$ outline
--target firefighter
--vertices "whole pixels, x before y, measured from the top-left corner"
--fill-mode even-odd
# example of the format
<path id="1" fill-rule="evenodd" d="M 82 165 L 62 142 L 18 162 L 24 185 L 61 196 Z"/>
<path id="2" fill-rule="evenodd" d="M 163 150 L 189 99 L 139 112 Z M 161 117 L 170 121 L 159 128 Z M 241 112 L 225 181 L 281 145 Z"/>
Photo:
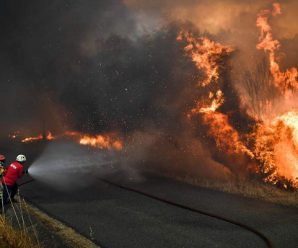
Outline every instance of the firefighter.
<path id="1" fill-rule="evenodd" d="M 4 204 L 9 202 L 9 200 L 14 201 L 14 197 L 16 194 L 18 189 L 17 180 L 22 177 L 22 176 L 26 171 L 24 169 L 24 165 L 26 161 L 26 156 L 22 154 L 21 154 L 17 156 L 16 161 L 11 164 L 8 166 L 5 174 L 2 181 L 3 185 L 3 200 Z"/>
<path id="2" fill-rule="evenodd" d="M 5 169 L 4 165 L 5 167 L 5 161 L 6 159 L 4 155 L 0 154 L 0 182 L 1 180 L 0 184 L 1 184 L 3 175 L 4 175 Z"/>
<path id="3" fill-rule="evenodd" d="M 5 161 L 6 159 L 4 155 L 0 154 L 0 194 L 1 202 L 3 198 L 2 199 L 3 195 L 3 190 L 2 179 L 5 172 Z"/>

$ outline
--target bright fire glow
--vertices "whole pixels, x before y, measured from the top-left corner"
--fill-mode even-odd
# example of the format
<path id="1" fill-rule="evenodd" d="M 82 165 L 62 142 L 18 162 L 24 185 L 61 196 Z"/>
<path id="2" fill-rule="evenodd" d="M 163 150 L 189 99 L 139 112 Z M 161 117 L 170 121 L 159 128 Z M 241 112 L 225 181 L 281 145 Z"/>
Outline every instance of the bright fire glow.
<path id="1" fill-rule="evenodd" d="M 28 143 L 37 141 L 46 140 L 50 141 L 55 139 L 58 137 L 67 137 L 72 139 L 76 142 L 82 145 L 93 147 L 101 149 L 105 149 L 122 150 L 123 146 L 123 143 L 120 138 L 117 138 L 116 134 L 112 133 L 113 134 L 102 134 L 94 135 L 94 136 L 74 131 L 67 131 L 63 134 L 58 136 L 55 136 L 50 132 L 49 131 L 45 138 L 42 134 L 36 136 L 28 137 L 25 138 L 20 141 L 23 143 Z M 13 139 L 15 138 L 11 136 L 9 136 Z"/>
<path id="2" fill-rule="evenodd" d="M 83 145 L 87 145 L 98 148 L 103 149 L 107 149 L 122 150 L 122 148 L 123 146 L 121 141 L 113 138 L 106 135 L 98 135 L 94 136 L 84 135 L 85 136 L 81 137 L 79 143 Z"/>
<path id="3" fill-rule="evenodd" d="M 255 172 L 261 174 L 265 181 L 274 184 L 278 184 L 285 188 L 290 186 L 298 188 L 298 112 L 290 108 L 282 113 L 278 112 L 274 113 L 273 102 L 268 102 L 270 117 L 255 118 L 255 125 L 253 131 L 242 135 L 230 124 L 228 115 L 219 111 L 225 102 L 225 97 L 220 85 L 220 77 L 221 69 L 224 58 L 230 54 L 233 50 L 232 48 L 213 42 L 206 38 L 196 38 L 192 33 L 182 31 L 176 40 L 182 41 L 186 41 L 186 45 L 184 49 L 186 55 L 190 57 L 198 69 L 204 72 L 205 76 L 199 83 L 199 87 L 210 87 L 209 95 L 196 101 L 195 106 L 188 114 L 189 117 L 199 116 L 203 122 L 208 128 L 208 135 L 213 138 L 218 149 L 228 154 L 242 154 L 258 164 L 257 168 Z M 259 43 L 257 45 L 257 49 L 262 49 L 268 54 L 269 64 L 269 70 L 272 76 L 273 82 L 272 86 L 279 90 L 281 98 L 286 102 L 290 97 L 296 97 L 298 86 L 298 72 L 297 68 L 288 68 L 285 72 L 281 72 L 276 53 L 280 47 L 280 42 L 273 38 L 272 29 L 269 23 L 270 18 L 281 14 L 280 4 L 274 2 L 272 9 L 263 10 L 258 15 L 256 24 L 260 31 Z"/>
<path id="4" fill-rule="evenodd" d="M 187 55 L 191 57 L 197 68 L 205 72 L 205 78 L 199 82 L 201 86 L 206 86 L 213 82 L 217 82 L 219 78 L 220 63 L 219 62 L 222 57 L 232 52 L 234 50 L 228 46 L 224 46 L 209 39 L 205 37 L 196 38 L 192 33 L 183 31 L 178 35 L 177 40 L 179 41 L 186 40 L 187 44 L 184 49 Z"/>
<path id="5" fill-rule="evenodd" d="M 121 139 L 117 137 L 116 133 L 107 134 L 103 134 L 91 135 L 82 133 L 75 131 L 66 131 L 63 136 L 69 137 L 73 139 L 77 142 L 82 145 L 90 146 L 95 148 L 104 149 L 111 149 L 119 151 L 123 149 L 123 143 Z"/>
<path id="6" fill-rule="evenodd" d="M 298 77 L 298 73 L 297 68 L 290 68 L 283 72 L 280 70 L 280 66 L 277 61 L 276 52 L 280 47 L 280 42 L 273 38 L 272 29 L 269 23 L 269 18 L 272 16 L 276 16 L 281 14 L 281 8 L 279 3 L 274 3 L 272 9 L 268 9 L 261 11 L 258 16 L 256 24 L 259 28 L 261 33 L 259 38 L 259 42 L 256 48 L 265 50 L 269 55 L 270 71 L 274 79 L 275 85 L 280 89 L 283 94 L 291 94 L 291 90 L 298 90 L 298 83 L 297 81 Z"/>
<path id="7" fill-rule="evenodd" d="M 204 87 L 209 86 L 218 89 L 214 91 L 210 91 L 208 96 L 204 102 L 197 101 L 196 106 L 192 109 L 188 115 L 189 116 L 201 115 L 204 124 L 209 127 L 208 134 L 214 138 L 216 145 L 220 150 L 232 154 L 247 154 L 250 158 L 254 156 L 250 150 L 241 142 L 238 132 L 231 126 L 227 115 L 220 112 L 217 110 L 225 103 L 223 91 L 219 87 L 220 70 L 222 61 L 224 57 L 230 54 L 233 50 L 232 48 L 212 41 L 207 38 L 195 38 L 190 32 L 181 32 L 176 40 L 180 41 L 185 40 L 187 44 L 184 49 L 187 55 L 191 57 L 196 66 L 205 73 L 205 78 L 199 83 L 199 87 Z"/>
<path id="8" fill-rule="evenodd" d="M 28 137 L 24 138 L 21 142 L 23 143 L 27 143 L 36 141 L 44 139 L 43 138 L 43 137 L 41 134 L 37 136 Z"/>
<path id="9" fill-rule="evenodd" d="M 41 134 L 37 135 L 38 136 L 27 137 L 21 140 L 22 143 L 28 143 L 36 141 L 45 140 L 53 140 L 56 138 L 52 135 L 51 131 L 50 133 L 49 131 L 45 137 Z"/>
<path id="10" fill-rule="evenodd" d="M 295 187 L 298 187 L 297 179 L 298 177 L 298 112 L 289 112 L 276 118 L 269 124 L 258 124 L 255 131 L 252 135 L 255 141 L 254 153 L 257 159 L 262 162 L 263 166 L 260 168 L 263 173 L 267 173 L 269 175 L 264 179 L 275 184 L 278 183 L 281 178 L 284 178 L 292 181 Z"/>
<path id="11" fill-rule="evenodd" d="M 255 131 L 252 135 L 255 139 L 255 143 L 254 152 L 258 160 L 262 162 L 263 166 L 261 168 L 264 173 L 268 173 L 268 177 L 264 180 L 277 184 L 282 179 L 290 180 L 293 184 L 293 186 L 298 187 L 298 111 L 293 111 L 290 107 L 290 110 L 282 114 L 276 113 L 274 117 L 274 111 L 270 110 L 273 117 L 264 119 L 263 122 L 258 124 Z M 276 53 L 280 47 L 280 42 L 273 38 L 272 28 L 269 23 L 270 17 L 274 17 L 281 14 L 281 7 L 279 3 L 274 3 L 271 9 L 264 10 L 259 13 L 256 24 L 260 31 L 260 37 L 257 46 L 258 49 L 262 49 L 268 54 L 269 62 L 269 68 L 276 88 L 279 89 L 281 96 L 283 96 L 285 101 L 291 97 L 295 96 L 296 91 L 298 88 L 298 73 L 297 68 L 289 68 L 284 72 L 280 71 L 280 67 Z"/>

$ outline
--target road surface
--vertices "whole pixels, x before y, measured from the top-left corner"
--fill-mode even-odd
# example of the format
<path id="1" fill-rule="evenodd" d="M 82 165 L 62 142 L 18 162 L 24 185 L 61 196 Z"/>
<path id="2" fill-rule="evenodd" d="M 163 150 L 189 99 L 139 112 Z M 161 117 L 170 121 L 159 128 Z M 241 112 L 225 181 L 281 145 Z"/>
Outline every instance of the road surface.
<path id="1" fill-rule="evenodd" d="M 165 203 L 144 195 L 124 189 L 102 181 L 98 178 L 93 184 L 83 188 L 70 191 L 60 191 L 37 181 L 21 186 L 21 193 L 31 202 L 45 212 L 72 227 L 83 235 L 92 239 L 102 247 L 111 248 L 156 248 L 161 247 L 165 248 L 198 247 L 269 247 L 257 234 L 237 225 L 222 220 Z M 189 207 L 210 213 L 231 220 L 242 223 L 258 231 L 270 240 L 274 247 L 298 247 L 298 210 L 277 205 L 189 185 L 163 178 L 150 176 L 138 182 L 125 180 L 119 175 L 105 176 L 110 181 Z"/>

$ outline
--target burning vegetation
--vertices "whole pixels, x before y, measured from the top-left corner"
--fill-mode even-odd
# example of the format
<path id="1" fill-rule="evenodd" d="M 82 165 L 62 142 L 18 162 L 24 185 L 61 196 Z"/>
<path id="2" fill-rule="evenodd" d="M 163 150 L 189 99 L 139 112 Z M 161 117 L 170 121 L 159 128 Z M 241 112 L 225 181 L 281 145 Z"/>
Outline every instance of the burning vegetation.
<path id="1" fill-rule="evenodd" d="M 274 3 L 264 10 L 262 1 L 251 4 L 246 1 L 216 1 L 211 4 L 208 0 L 183 2 L 179 1 L 155 1 L 150 4 L 146 1 L 92 1 L 90 6 L 82 1 L 77 5 L 64 6 L 61 2 L 54 0 L 53 6 L 63 9 L 69 14 L 46 19 L 55 20 L 60 23 L 45 22 L 42 27 L 34 28 L 40 23 L 27 18 L 18 24 L 25 29 L 31 25 L 33 30 L 52 30 L 55 35 L 35 35 L 11 42 L 19 47 L 29 46 L 22 56 L 30 69 L 24 67 L 24 74 L 29 75 L 25 85 L 30 85 L 30 94 L 39 96 L 44 105 L 36 106 L 36 101 L 22 94 L 23 101 L 32 102 L 27 111 L 17 106 L 12 109 L 23 113 L 32 111 L 31 117 L 38 116 L 34 127 L 28 122 L 28 128 L 12 133 L 9 138 L 25 143 L 66 138 L 84 146 L 125 152 L 132 151 L 130 156 L 151 165 L 164 166 L 180 174 L 182 168 L 192 174 L 204 177 L 204 172 L 209 170 L 210 178 L 221 178 L 221 174 L 228 175 L 229 179 L 244 175 L 245 179 L 256 179 L 286 189 L 298 188 L 298 104 L 296 100 L 298 93 L 298 71 L 296 67 L 284 66 L 293 62 L 284 62 L 285 54 L 282 50 L 286 39 L 274 33 L 286 25 L 275 25 L 274 21 L 281 17 L 283 11 L 279 3 Z M 48 133 L 33 132 L 46 119 Z M 40 37 L 40 50 L 35 51 L 30 45 L 36 41 L 31 37 Z M 73 27 L 71 22 L 65 19 L 67 15 L 81 23 Z M 106 15 L 105 11 L 119 14 L 120 19 Z M 283 4 L 289 8 L 296 3 L 292 0 Z M 241 79 L 234 77 L 234 71 L 244 75 Z M 241 57 L 248 61 L 248 65 L 241 65 Z M 155 13 L 153 20 L 145 13 Z M 12 32 L 10 37 L 23 37 Z M 14 87 L 9 78 L 7 87 Z M 36 133 L 28 138 L 24 133 Z M 295 30 L 296 38 L 290 39 L 293 44 L 298 37 Z M 18 66 L 9 65 L 7 71 Z M 21 30 L 18 26 L 7 31 L 16 30 Z M 16 130 L 21 127 L 17 126 L 8 130 Z M 226 8 L 232 12 L 226 15 Z M 39 19 L 43 20 L 44 15 L 40 14 Z M 43 82 L 38 85 L 30 82 Z M 98 19 L 99 12 L 104 14 Z M 37 69 L 32 73 L 31 68 Z M 14 20 L 7 21 L 13 24 Z"/>
<path id="2" fill-rule="evenodd" d="M 47 135 L 43 135 L 41 134 L 36 136 L 28 137 L 25 138 L 20 141 L 23 143 L 30 143 L 35 141 L 46 140 L 50 141 L 55 139 L 55 138 L 51 132 L 48 132 Z"/>
<path id="3" fill-rule="evenodd" d="M 123 149 L 123 143 L 121 139 L 117 137 L 116 133 L 104 134 L 91 135 L 78 132 L 74 131 L 67 131 L 62 134 L 53 136 L 52 132 L 48 131 L 47 135 L 42 135 L 42 134 L 35 136 L 22 138 L 21 141 L 23 143 L 29 143 L 41 141 L 50 141 L 61 138 L 66 138 L 71 139 L 77 143 L 82 144 L 80 145 L 88 146 L 100 149 L 106 149 L 110 150 L 111 149 L 119 151 Z M 13 134 L 8 136 L 12 139 L 16 139 L 18 137 L 17 136 Z M 18 136 L 22 136 L 20 131 L 18 131 Z"/>
<path id="4" fill-rule="evenodd" d="M 278 90 L 278 104 L 284 104 L 285 109 L 281 112 L 275 110 L 276 99 L 267 102 L 267 108 L 265 108 L 261 118 L 255 113 L 249 112 L 254 121 L 252 131 L 248 133 L 240 133 L 230 123 L 228 114 L 221 111 L 221 107 L 225 104 L 225 97 L 219 82 L 220 78 L 220 69 L 223 64 L 224 58 L 233 52 L 233 48 L 211 41 L 206 38 L 196 38 L 190 33 L 182 33 L 178 36 L 178 40 L 186 40 L 185 52 L 187 56 L 191 57 L 198 69 L 203 70 L 204 74 L 204 79 L 199 81 L 198 88 L 210 86 L 209 94 L 196 101 L 196 106 L 188 112 L 190 118 L 199 115 L 202 121 L 208 128 L 208 135 L 213 138 L 218 149 L 225 153 L 234 154 L 242 154 L 252 160 L 256 165 L 253 172 L 258 174 L 267 182 L 286 188 L 298 187 L 298 111 L 287 105 L 289 101 L 297 96 L 298 82 L 297 68 L 292 68 L 282 72 L 278 63 L 276 53 L 280 46 L 279 40 L 274 40 L 269 20 L 272 17 L 281 14 L 281 9 L 279 3 L 274 3 L 271 9 L 262 10 L 257 17 L 257 26 L 260 30 L 260 37 L 257 45 L 257 49 L 262 49 L 268 54 L 269 68 L 271 75 L 266 83 L 271 87 Z"/>
<path id="5" fill-rule="evenodd" d="M 94 136 L 77 132 L 72 131 L 68 131 L 64 133 L 65 138 L 66 137 L 71 137 L 75 139 L 79 144 L 96 148 L 103 149 L 108 149 L 108 150 L 112 149 L 118 151 L 122 150 L 123 146 L 123 144 L 122 140 L 118 137 L 116 133 L 104 134 L 100 134 L 94 135 Z"/>

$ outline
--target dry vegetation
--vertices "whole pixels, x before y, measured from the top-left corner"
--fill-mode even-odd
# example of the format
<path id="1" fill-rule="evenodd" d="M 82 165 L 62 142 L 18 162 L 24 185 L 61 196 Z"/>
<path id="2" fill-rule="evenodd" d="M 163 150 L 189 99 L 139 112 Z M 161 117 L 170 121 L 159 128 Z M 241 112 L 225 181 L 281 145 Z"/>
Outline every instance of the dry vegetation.
<path id="1" fill-rule="evenodd" d="M 205 180 L 200 179 L 189 176 L 180 177 L 176 175 L 175 176 L 171 175 L 166 176 L 177 179 L 179 181 L 185 182 L 194 185 L 226 192 L 240 195 L 251 198 L 258 199 L 287 206 L 294 207 L 298 208 L 298 190 L 288 191 L 278 188 L 272 185 L 254 181 L 249 181 L 237 180 L 226 182 L 220 182 Z"/>
<path id="2" fill-rule="evenodd" d="M 71 228 L 66 226 L 62 223 L 50 217 L 36 208 L 28 204 L 19 195 L 18 200 L 18 204 L 11 205 L 10 212 L 12 213 L 8 216 L 4 215 L 0 216 L 0 247 L 3 248 L 9 247 L 10 248 L 33 248 L 50 247 L 50 244 L 43 243 L 43 240 L 40 241 L 38 237 L 38 233 L 35 227 L 41 225 L 50 231 L 54 235 L 62 241 L 64 247 L 85 248 L 99 247 L 91 241 L 79 234 Z M 13 225 L 11 225 L 11 219 L 14 219 L 14 223 L 16 224 L 17 228 Z"/>
<path id="3" fill-rule="evenodd" d="M 0 216 L 0 235 L 1 233 L 0 247 L 5 248 L 7 247 L 12 248 L 38 248 L 42 246 L 40 246 L 34 242 L 30 235 L 25 228 L 23 229 L 15 229 L 7 220 L 4 216 Z"/>

